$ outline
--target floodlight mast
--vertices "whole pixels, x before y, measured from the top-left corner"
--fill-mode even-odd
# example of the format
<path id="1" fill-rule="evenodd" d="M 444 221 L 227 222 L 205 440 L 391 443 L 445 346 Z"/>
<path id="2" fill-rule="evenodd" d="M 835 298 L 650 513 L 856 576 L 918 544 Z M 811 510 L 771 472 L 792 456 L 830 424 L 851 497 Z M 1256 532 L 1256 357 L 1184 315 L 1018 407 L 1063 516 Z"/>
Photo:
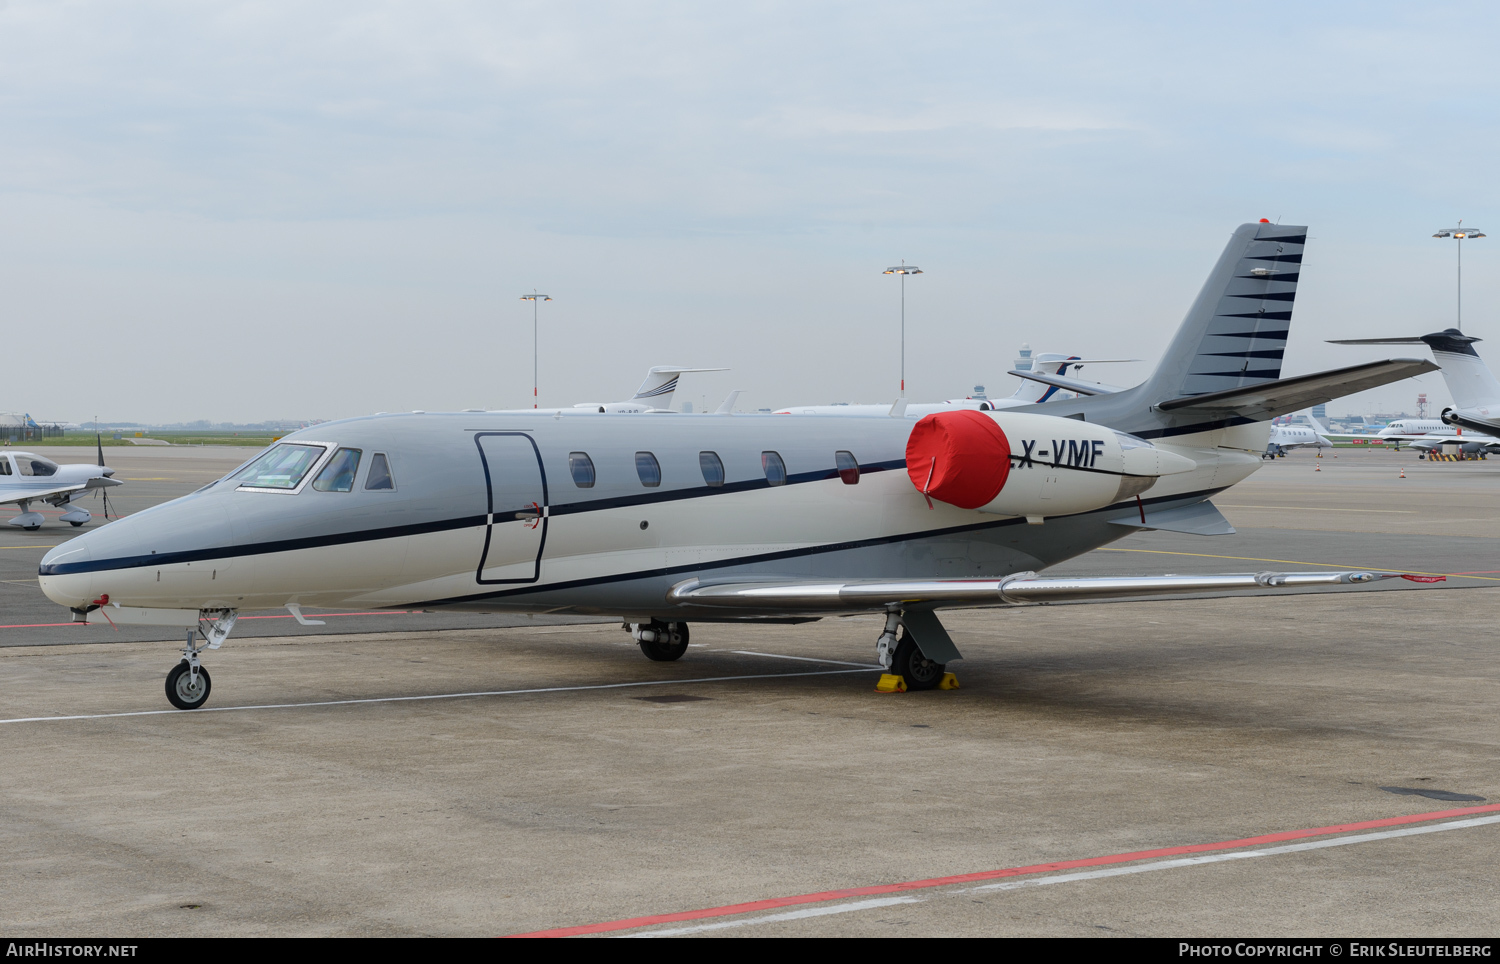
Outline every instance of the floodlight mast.
<path id="1" fill-rule="evenodd" d="M 1473 228 L 1466 229 L 1462 227 L 1462 219 L 1459 219 L 1457 227 L 1450 229 L 1443 229 L 1433 235 L 1434 238 L 1454 238 L 1457 242 L 1457 320 L 1456 327 L 1461 331 L 1462 327 L 1461 318 L 1461 294 L 1462 272 L 1461 253 L 1463 241 L 1486 237 L 1485 233 Z"/>
<path id="2" fill-rule="evenodd" d="M 905 330 L 904 307 L 904 283 L 907 275 L 914 275 L 923 273 L 921 269 L 913 265 L 906 265 L 903 259 L 900 265 L 885 269 L 882 274 L 891 275 L 899 275 L 901 280 L 901 336 L 900 359 L 900 396 L 905 397 L 904 372 L 904 352 Z"/>
<path id="3" fill-rule="evenodd" d="M 550 296 L 538 294 L 535 288 L 532 294 L 520 296 L 520 300 L 527 300 L 532 302 L 533 306 L 533 383 L 534 409 L 538 409 L 538 338 L 537 305 L 538 301 L 551 301 Z"/>

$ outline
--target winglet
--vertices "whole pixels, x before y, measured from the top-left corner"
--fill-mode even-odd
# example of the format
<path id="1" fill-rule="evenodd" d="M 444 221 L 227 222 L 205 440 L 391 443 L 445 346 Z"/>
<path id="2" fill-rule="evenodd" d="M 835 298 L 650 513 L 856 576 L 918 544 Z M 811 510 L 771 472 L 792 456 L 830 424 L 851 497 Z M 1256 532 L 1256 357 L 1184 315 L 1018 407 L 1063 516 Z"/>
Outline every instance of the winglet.
<path id="1" fill-rule="evenodd" d="M 727 397 L 724 402 L 720 404 L 713 414 L 720 415 L 731 414 L 735 403 L 742 390 L 733 390 Z"/>
<path id="2" fill-rule="evenodd" d="M 904 417 L 908 402 L 905 397 L 896 399 L 888 413 L 889 417 L 898 418 Z"/>

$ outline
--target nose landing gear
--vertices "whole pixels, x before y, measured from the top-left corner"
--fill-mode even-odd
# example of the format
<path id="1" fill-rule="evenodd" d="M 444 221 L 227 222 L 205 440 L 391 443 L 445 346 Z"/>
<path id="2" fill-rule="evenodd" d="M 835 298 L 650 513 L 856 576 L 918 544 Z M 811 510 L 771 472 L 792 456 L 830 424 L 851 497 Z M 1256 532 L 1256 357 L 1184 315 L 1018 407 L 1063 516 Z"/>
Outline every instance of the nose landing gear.
<path id="1" fill-rule="evenodd" d="M 211 688 L 210 674 L 200 663 L 200 655 L 205 649 L 216 650 L 223 644 L 237 619 L 237 612 L 230 610 L 217 611 L 216 619 L 204 629 L 197 627 L 188 629 L 182 659 L 167 675 L 165 683 L 166 696 L 174 707 L 184 710 L 198 709 L 207 701 Z M 204 646 L 196 645 L 200 634 L 204 640 Z"/>

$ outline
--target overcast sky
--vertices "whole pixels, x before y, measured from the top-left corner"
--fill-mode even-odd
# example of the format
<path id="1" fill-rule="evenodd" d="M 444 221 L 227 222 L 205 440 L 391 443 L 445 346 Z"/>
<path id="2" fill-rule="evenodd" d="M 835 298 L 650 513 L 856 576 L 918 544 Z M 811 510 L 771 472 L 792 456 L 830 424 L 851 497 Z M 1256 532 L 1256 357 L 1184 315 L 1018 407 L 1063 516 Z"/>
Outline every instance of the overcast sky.
<path id="1" fill-rule="evenodd" d="M 731 373 L 685 376 L 677 400 L 711 405 L 741 387 L 741 409 L 897 396 L 900 282 L 879 272 L 904 258 L 926 271 L 907 283 L 907 386 L 914 401 L 965 395 L 976 382 L 1009 395 L 1017 347 L 1147 360 L 1083 373 L 1131 385 L 1149 370 L 1235 225 L 1262 217 L 1312 226 L 1285 375 L 1426 350 L 1341 348 L 1322 339 L 1423 333 L 1454 323 L 1454 243 L 1429 237 L 1460 217 L 1497 235 L 1465 246 L 1465 329 L 1500 363 L 1496 150 L 1495 9 L 1484 4 L 754 3 L 199 3 L 0 0 L 0 304 L 7 334 L 1 407 L 46 418 L 157 421 L 335 417 L 379 411 L 528 406 L 531 392 L 531 308 L 517 296 L 536 288 L 556 299 L 541 306 L 541 404 L 628 398 L 651 364 L 731 366 Z M 1440 375 L 1430 375 L 1357 398 L 1361 410 L 1413 409 L 1417 390 L 1446 402 Z"/>

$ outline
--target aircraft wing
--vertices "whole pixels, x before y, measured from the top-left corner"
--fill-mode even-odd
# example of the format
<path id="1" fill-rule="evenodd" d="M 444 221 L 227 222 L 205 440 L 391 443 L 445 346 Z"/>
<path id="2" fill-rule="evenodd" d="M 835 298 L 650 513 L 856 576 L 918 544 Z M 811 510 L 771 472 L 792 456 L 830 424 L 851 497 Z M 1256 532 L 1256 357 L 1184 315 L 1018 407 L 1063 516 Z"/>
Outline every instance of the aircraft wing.
<path id="1" fill-rule="evenodd" d="M 1040 372 L 1010 370 L 1008 374 L 1086 396 L 1115 393 L 1125 390 L 1119 387 Z"/>
<path id="2" fill-rule="evenodd" d="M 673 586 L 667 600 L 682 607 L 718 609 L 751 608 L 759 610 L 778 608 L 790 612 L 866 611 L 895 606 L 960 606 L 973 607 L 1090 601 L 1152 595 L 1361 584 L 1405 575 L 1356 571 L 1272 572 L 1202 575 L 1047 578 L 1028 572 L 997 579 L 858 581 L 801 580 L 704 584 L 693 578 Z M 1444 577 L 1422 577 L 1424 581 Z"/>
<path id="3" fill-rule="evenodd" d="M 1306 375 L 1260 382 L 1251 386 L 1171 399 L 1157 404 L 1156 408 L 1161 411 L 1196 410 L 1231 413 L 1239 416 L 1264 419 L 1294 412 L 1352 394 L 1439 369 L 1439 365 L 1427 360 L 1397 358 Z"/>
<path id="4" fill-rule="evenodd" d="M 121 481 L 104 477 L 96 477 L 91 479 L 45 489 L 33 488 L 18 491 L 14 488 L 7 491 L 7 487 L 0 487 L 0 504 L 7 504 L 25 501 L 41 501 L 58 495 L 71 493 L 92 488 L 100 488 L 121 485 Z"/>

